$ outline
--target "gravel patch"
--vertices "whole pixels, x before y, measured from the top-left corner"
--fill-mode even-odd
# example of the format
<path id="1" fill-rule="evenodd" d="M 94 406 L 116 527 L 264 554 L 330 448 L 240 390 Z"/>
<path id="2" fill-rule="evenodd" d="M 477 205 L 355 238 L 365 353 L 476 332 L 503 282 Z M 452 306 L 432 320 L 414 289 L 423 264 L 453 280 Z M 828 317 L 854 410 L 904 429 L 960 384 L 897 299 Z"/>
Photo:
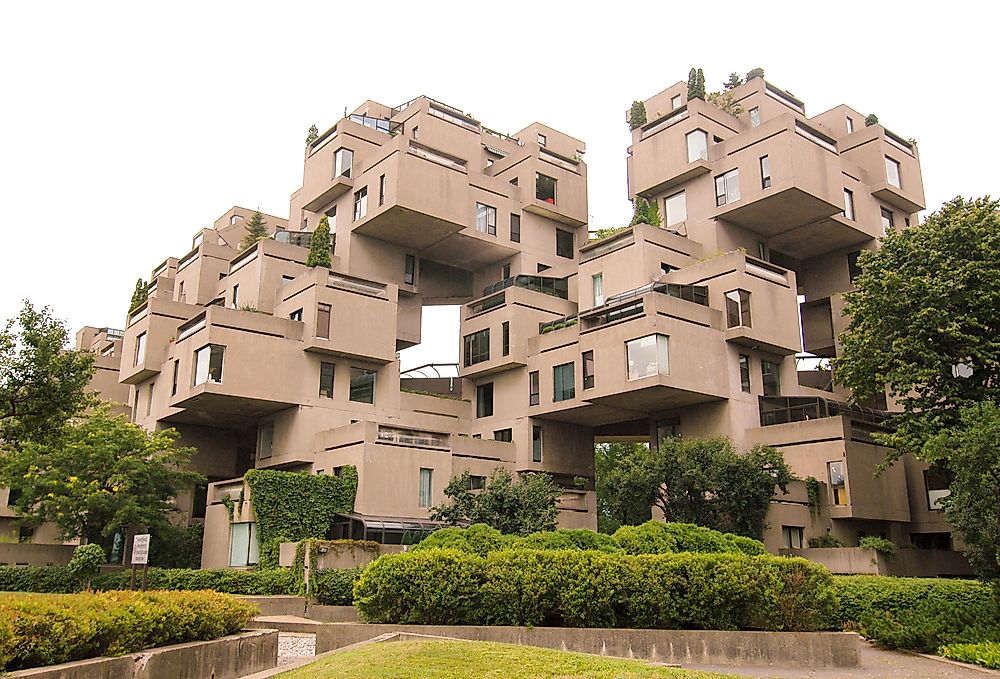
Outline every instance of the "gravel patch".
<path id="1" fill-rule="evenodd" d="M 278 667 L 283 666 L 302 659 L 302 658 L 315 656 L 316 635 L 304 633 L 283 633 L 279 633 L 278 648 Z"/>

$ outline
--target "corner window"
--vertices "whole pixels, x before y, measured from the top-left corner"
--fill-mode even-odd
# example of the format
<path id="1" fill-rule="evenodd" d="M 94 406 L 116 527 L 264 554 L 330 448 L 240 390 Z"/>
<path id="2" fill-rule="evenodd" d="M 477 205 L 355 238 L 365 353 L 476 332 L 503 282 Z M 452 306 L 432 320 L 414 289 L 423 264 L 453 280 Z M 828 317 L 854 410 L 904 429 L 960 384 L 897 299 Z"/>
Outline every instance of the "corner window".
<path id="1" fill-rule="evenodd" d="M 134 366 L 137 366 L 143 363 L 145 358 L 146 340 L 147 333 L 143 332 L 136 337 L 135 344 Z"/>
<path id="2" fill-rule="evenodd" d="M 259 547 L 256 523 L 252 522 L 231 523 L 230 548 L 230 556 L 229 563 L 230 567 L 245 567 L 257 564 L 259 560 Z"/>
<path id="3" fill-rule="evenodd" d="M 496 209 L 497 208 L 476 202 L 476 231 L 496 236 Z"/>
<path id="4" fill-rule="evenodd" d="M 844 216 L 848 219 L 854 221 L 856 218 L 853 192 L 851 190 L 844 188 L 844 201 L 845 205 Z"/>
<path id="5" fill-rule="evenodd" d="M 540 401 L 539 390 L 539 371 L 533 371 L 529 373 L 529 405 L 538 405 Z"/>
<path id="6" fill-rule="evenodd" d="M 419 507 L 424 508 L 431 508 L 432 498 L 433 470 L 428 468 L 420 468 L 419 473 Z"/>
<path id="7" fill-rule="evenodd" d="M 243 220 L 244 219 L 241 215 L 237 215 L 235 214 L 230 216 L 230 225 L 234 225 Z"/>
<path id="8" fill-rule="evenodd" d="M 883 229 L 883 235 L 888 235 L 890 231 L 894 231 L 894 217 L 893 212 L 883 207 L 880 209 L 882 229 Z"/>
<path id="9" fill-rule="evenodd" d="M 686 135 L 687 147 L 687 157 L 689 163 L 698 160 L 708 160 L 708 154 L 707 149 L 708 139 L 707 132 L 699 129 L 691 132 Z"/>
<path id="10" fill-rule="evenodd" d="M 542 427 L 538 425 L 532 425 L 532 461 L 538 463 L 542 462 Z"/>
<path id="11" fill-rule="evenodd" d="M 828 462 L 828 472 L 831 491 L 831 500 L 833 505 L 840 506 L 844 506 L 848 504 L 845 477 L 845 470 L 843 461 Z"/>
<path id="12" fill-rule="evenodd" d="M 575 376 L 574 363 L 568 363 L 553 367 L 553 401 L 556 402 L 573 399 L 575 396 Z"/>
<path id="13" fill-rule="evenodd" d="M 770 188 L 772 184 L 769 160 L 769 157 L 765 155 L 759 159 L 762 189 Z"/>
<path id="14" fill-rule="evenodd" d="M 574 233 L 560 229 L 556 229 L 556 254 L 561 257 L 568 258 L 573 258 L 574 254 Z"/>
<path id="15" fill-rule="evenodd" d="M 664 201 L 665 225 L 670 226 L 681 223 L 686 221 L 687 216 L 686 203 L 686 195 L 683 190 L 668 197 Z"/>
<path id="16" fill-rule="evenodd" d="M 950 495 L 950 484 L 952 480 L 951 475 L 946 473 L 942 470 L 933 467 L 923 471 L 924 482 L 927 494 L 928 510 L 933 511 L 940 511 L 944 509 L 940 501 Z"/>
<path id="17" fill-rule="evenodd" d="M 716 205 L 720 206 L 740 200 L 739 177 L 739 172 L 737 168 L 715 178 L 716 194 Z"/>
<path id="18" fill-rule="evenodd" d="M 549 204 L 556 205 L 556 186 L 557 180 L 553 178 L 536 172 L 536 199 Z"/>
<path id="19" fill-rule="evenodd" d="M 272 457 L 273 449 L 273 442 L 274 426 L 272 422 L 261 424 L 258 430 L 258 443 L 257 454 L 258 460 L 268 459 Z"/>
<path id="20" fill-rule="evenodd" d="M 780 382 L 779 365 L 769 361 L 761 360 L 762 386 L 764 396 L 776 396 L 780 395 Z"/>
<path id="21" fill-rule="evenodd" d="M 376 371 L 362 368 L 352 367 L 351 372 L 349 398 L 352 401 L 362 403 L 374 404 L 375 396 Z"/>
<path id="22" fill-rule="evenodd" d="M 595 375 L 594 352 L 590 350 L 582 353 L 583 379 L 583 389 L 589 389 L 595 387 Z"/>
<path id="23" fill-rule="evenodd" d="M 289 314 L 289 319 L 295 321 L 302 322 L 303 318 L 303 309 L 300 308 L 294 311 Z"/>
<path id="24" fill-rule="evenodd" d="M 682 99 L 681 95 L 674 95 L 671 99 L 671 109 L 674 110 L 678 108 L 682 105 Z"/>
<path id="25" fill-rule="evenodd" d="M 726 292 L 727 322 L 727 328 L 742 327 L 752 327 L 751 319 L 750 300 L 750 292 L 741 289 Z"/>
<path id="26" fill-rule="evenodd" d="M 749 355 L 739 354 L 739 366 L 741 387 L 741 391 L 747 393 L 751 393 L 750 359 Z"/>
<path id="27" fill-rule="evenodd" d="M 502 332 L 502 356 L 508 356 L 510 352 L 510 325 L 509 321 L 504 321 L 501 326 Z"/>
<path id="28" fill-rule="evenodd" d="M 783 547 L 791 549 L 801 549 L 803 546 L 803 540 L 804 528 L 795 526 L 783 526 L 782 527 Z"/>
<path id="29" fill-rule="evenodd" d="M 317 307 L 316 337 L 322 339 L 329 339 L 330 334 L 331 316 L 331 305 L 323 303 L 319 303 Z"/>
<path id="30" fill-rule="evenodd" d="M 521 220 L 520 215 L 511 213 L 510 216 L 510 240 L 513 242 L 520 242 L 520 238 L 521 234 L 520 229 L 520 222 Z"/>
<path id="31" fill-rule="evenodd" d="M 342 148 L 335 152 L 334 161 L 334 178 L 343 176 L 350 179 L 351 175 L 353 158 L 353 153 L 352 149 Z"/>
<path id="32" fill-rule="evenodd" d="M 483 361 L 488 361 L 490 357 L 490 334 L 489 327 L 471 334 L 464 336 L 463 343 L 464 365 L 467 367 Z"/>
<path id="33" fill-rule="evenodd" d="M 194 352 L 195 364 L 193 386 L 207 382 L 222 383 L 225 346 L 210 344 Z"/>
<path id="34" fill-rule="evenodd" d="M 492 382 L 480 385 L 476 387 L 476 418 L 488 417 L 493 415 L 493 399 L 494 391 Z"/>
<path id="35" fill-rule="evenodd" d="M 404 284 L 411 285 L 415 284 L 415 256 L 408 253 L 405 257 L 404 280 Z"/>
<path id="36" fill-rule="evenodd" d="M 626 352 L 627 376 L 629 380 L 641 379 L 650 376 L 660 374 L 665 375 L 669 374 L 668 353 L 668 336 L 660 334 L 654 334 L 626 342 Z"/>
<path id="37" fill-rule="evenodd" d="M 321 361 L 320 370 L 319 397 L 333 398 L 333 392 L 335 368 L 335 364 Z"/>
<path id="38" fill-rule="evenodd" d="M 900 163 L 892 158 L 885 156 L 885 164 L 887 180 L 890 185 L 901 189 L 900 168 Z"/>
<path id="39" fill-rule="evenodd" d="M 364 218 L 367 213 L 367 187 L 363 187 L 359 191 L 355 193 L 354 202 L 354 222 Z"/>
<path id="40" fill-rule="evenodd" d="M 603 281 L 603 273 L 592 275 L 593 306 L 596 307 L 600 306 L 604 304 Z"/>
<path id="41" fill-rule="evenodd" d="M 749 114 L 751 125 L 754 128 L 760 125 L 761 120 L 760 115 L 759 107 L 754 107 L 749 110 Z"/>

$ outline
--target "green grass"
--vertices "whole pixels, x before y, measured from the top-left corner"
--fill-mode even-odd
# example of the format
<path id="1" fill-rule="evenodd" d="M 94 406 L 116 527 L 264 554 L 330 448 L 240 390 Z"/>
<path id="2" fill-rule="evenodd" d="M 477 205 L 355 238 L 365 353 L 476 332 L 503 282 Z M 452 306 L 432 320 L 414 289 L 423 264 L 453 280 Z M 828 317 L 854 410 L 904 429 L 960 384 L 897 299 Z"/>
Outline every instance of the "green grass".
<path id="1" fill-rule="evenodd" d="M 661 678 L 676 679 L 738 679 L 734 676 L 661 667 L 642 661 L 607 658 L 526 646 L 486 642 L 428 640 L 424 641 L 405 641 L 371 644 L 331 656 L 299 669 L 277 675 L 282 679 L 315 679 L 339 677 L 362 679 L 538 679 L 544 678 L 629 679 Z"/>

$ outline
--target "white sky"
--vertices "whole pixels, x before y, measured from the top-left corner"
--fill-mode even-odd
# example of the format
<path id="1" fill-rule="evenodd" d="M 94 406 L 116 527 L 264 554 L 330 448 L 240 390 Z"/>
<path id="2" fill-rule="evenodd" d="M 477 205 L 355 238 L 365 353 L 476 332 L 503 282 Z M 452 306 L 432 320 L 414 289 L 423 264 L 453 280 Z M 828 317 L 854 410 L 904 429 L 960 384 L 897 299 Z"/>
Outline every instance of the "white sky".
<path id="1" fill-rule="evenodd" d="M 999 143 L 992 124 L 1000 103 L 996 81 L 999 4 L 987 2 L 818 4 L 797 2 L 713 3 L 586 4 L 578 2 L 431 3 L 203 2 L 5 2 L 0 9 L 0 293 L 0 320 L 15 315 L 22 298 L 50 307 L 75 330 L 82 325 L 121 327 L 135 281 L 165 258 L 186 253 L 192 235 L 235 204 L 286 217 L 289 195 L 300 185 L 304 139 L 310 123 L 324 129 L 369 98 L 394 106 L 423 93 L 472 113 L 494 130 L 513 132 L 537 120 L 586 141 L 592 228 L 625 224 L 631 215 L 626 196 L 626 107 L 682 79 L 693 65 L 703 68 L 711 91 L 731 73 L 762 66 L 768 79 L 804 100 L 810 116 L 844 102 L 865 113 L 874 112 L 889 129 L 919 141 L 928 211 L 955 195 L 997 195 Z M 458 359 L 455 332 L 436 351 L 406 358 L 405 364 Z"/>

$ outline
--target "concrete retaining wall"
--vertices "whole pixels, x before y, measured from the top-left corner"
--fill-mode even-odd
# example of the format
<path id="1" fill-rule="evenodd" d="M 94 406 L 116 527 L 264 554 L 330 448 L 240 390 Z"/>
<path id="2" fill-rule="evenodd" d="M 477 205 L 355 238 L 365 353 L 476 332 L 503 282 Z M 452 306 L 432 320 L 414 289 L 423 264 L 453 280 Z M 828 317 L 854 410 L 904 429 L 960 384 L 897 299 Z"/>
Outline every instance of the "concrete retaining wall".
<path id="1" fill-rule="evenodd" d="M 273 668 L 277 665 L 278 633 L 273 630 L 254 630 L 211 641 L 197 642 L 162 647 L 114 658 L 101 658 L 12 672 L 3 676 L 12 679 L 26 678 L 37 679 L 204 679 L 208 677 L 215 679 L 235 679 Z"/>
<path id="2" fill-rule="evenodd" d="M 9 565 L 55 565 L 60 566 L 68 564 L 77 545 L 47 544 L 21 543 L 0 543 L 0 564 Z"/>
<path id="3" fill-rule="evenodd" d="M 257 605 L 260 610 L 259 616 L 270 616 L 287 615 L 304 617 L 306 610 L 306 602 L 304 597 L 283 595 L 261 596 L 241 596 L 237 597 Z"/>
<path id="4" fill-rule="evenodd" d="M 394 554 L 406 551 L 406 546 L 381 544 L 371 545 L 372 549 L 364 549 L 350 543 L 339 543 L 335 541 L 331 541 L 324 545 L 321 545 L 315 563 L 310 564 L 313 569 L 350 569 L 368 564 L 382 554 Z M 292 566 L 293 564 L 298 542 L 288 542 L 279 544 L 279 566 Z"/>
<path id="5" fill-rule="evenodd" d="M 599 629 L 403 625 L 336 623 L 317 627 L 316 654 L 323 653 L 384 634 L 409 633 L 483 641 L 511 643 L 625 658 L 636 658 L 669 663 L 754 666 L 778 665 L 810 668 L 855 667 L 860 666 L 860 638 L 857 634 L 836 632 L 745 632 L 666 630 Z"/>
<path id="6" fill-rule="evenodd" d="M 896 549 L 896 561 L 890 561 L 882 554 L 872 549 L 864 549 L 857 547 L 845 548 L 821 548 L 781 549 L 780 554 L 786 556 L 799 556 L 826 566 L 831 572 L 839 574 L 861 574 L 915 577 L 940 577 L 973 576 L 973 571 L 967 560 L 961 552 L 945 550 Z"/>
<path id="7" fill-rule="evenodd" d="M 306 617 L 319 622 L 330 623 L 341 623 L 343 622 L 356 623 L 360 621 L 356 608 L 352 606 L 309 605 L 306 612 Z"/>

